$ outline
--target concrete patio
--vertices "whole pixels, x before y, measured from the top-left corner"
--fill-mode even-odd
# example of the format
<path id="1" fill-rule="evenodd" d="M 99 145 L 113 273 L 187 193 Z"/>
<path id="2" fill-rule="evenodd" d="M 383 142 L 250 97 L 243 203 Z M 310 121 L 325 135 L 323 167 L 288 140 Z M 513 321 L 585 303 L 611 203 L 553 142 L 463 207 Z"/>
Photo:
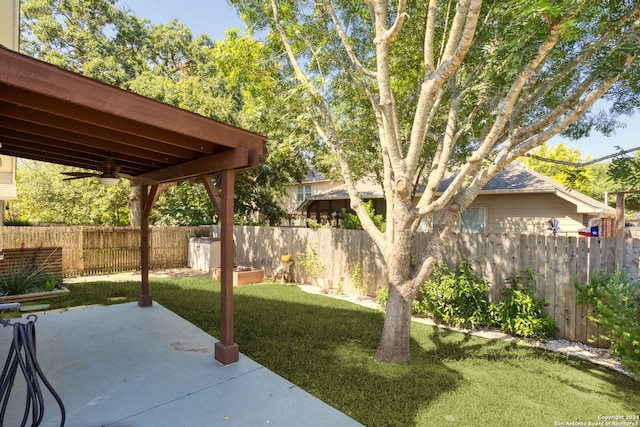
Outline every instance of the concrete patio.
<path id="1" fill-rule="evenodd" d="M 157 303 L 150 307 L 140 309 L 135 302 L 52 313 L 39 313 L 36 325 L 38 359 L 45 375 L 65 403 L 68 427 L 109 426 L 131 427 L 138 426 L 249 426 L 264 425 L 287 426 L 356 426 L 360 424 L 284 379 L 241 354 L 239 363 L 223 366 L 214 360 L 213 350 L 216 339 Z M 3 425 L 9 426 L 20 425 L 24 410 L 25 384 L 19 371 Z M 59 426 L 60 413 L 54 400 L 45 389 L 45 419 L 41 426 Z M 0 327 L 0 353 L 3 365 L 9 351 L 13 332 L 11 327 Z"/>

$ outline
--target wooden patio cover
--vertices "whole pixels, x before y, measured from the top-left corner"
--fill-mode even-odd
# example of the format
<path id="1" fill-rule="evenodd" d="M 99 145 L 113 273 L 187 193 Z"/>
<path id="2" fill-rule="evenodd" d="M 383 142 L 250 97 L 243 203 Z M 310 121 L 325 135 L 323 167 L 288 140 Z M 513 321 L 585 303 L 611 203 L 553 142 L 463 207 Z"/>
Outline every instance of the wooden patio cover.
<path id="1" fill-rule="evenodd" d="M 0 46 L 0 154 L 101 171 L 108 157 L 120 167 L 119 172 L 142 186 L 141 292 L 138 305 L 145 307 L 152 304 L 148 281 L 149 266 L 148 217 L 156 197 L 159 184 L 197 178 L 202 180 L 221 220 L 221 337 L 215 348 L 215 358 L 225 365 L 238 360 L 239 348 L 233 341 L 233 295 L 232 280 L 233 258 L 233 208 L 235 171 L 256 167 L 266 153 L 266 142 L 263 136 L 250 132 L 140 96 L 20 54 Z M 219 172 L 221 176 L 221 192 L 213 185 L 210 175 Z"/>

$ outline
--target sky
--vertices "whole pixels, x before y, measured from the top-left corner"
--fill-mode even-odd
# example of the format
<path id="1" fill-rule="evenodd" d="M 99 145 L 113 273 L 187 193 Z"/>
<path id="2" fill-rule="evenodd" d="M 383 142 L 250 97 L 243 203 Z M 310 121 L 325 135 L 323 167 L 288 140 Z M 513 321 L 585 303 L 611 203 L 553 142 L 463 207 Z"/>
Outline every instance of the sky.
<path id="1" fill-rule="evenodd" d="M 118 4 L 127 6 L 132 9 L 137 17 L 149 19 L 154 24 L 167 24 L 174 18 L 185 24 L 192 32 L 195 37 L 205 33 L 215 40 L 224 38 L 224 33 L 227 28 L 244 28 L 244 23 L 238 16 L 235 10 L 224 0 L 119 0 Z"/>
<path id="2" fill-rule="evenodd" d="M 215 40 L 222 39 L 227 28 L 236 28 L 244 29 L 244 23 L 238 16 L 235 10 L 224 0 L 119 0 L 120 4 L 126 5 L 135 11 L 136 17 L 149 19 L 153 24 L 165 24 L 175 18 L 186 25 L 196 37 L 205 33 Z M 560 142 L 571 148 L 579 149 L 583 157 L 588 155 L 593 158 L 597 158 L 616 153 L 616 146 L 625 149 L 634 148 L 640 146 L 640 115 L 629 118 L 625 117 L 621 119 L 627 126 L 623 129 L 616 130 L 616 134 L 611 137 L 605 137 L 599 134 L 576 141 L 555 137 L 547 143 L 550 149 Z"/>

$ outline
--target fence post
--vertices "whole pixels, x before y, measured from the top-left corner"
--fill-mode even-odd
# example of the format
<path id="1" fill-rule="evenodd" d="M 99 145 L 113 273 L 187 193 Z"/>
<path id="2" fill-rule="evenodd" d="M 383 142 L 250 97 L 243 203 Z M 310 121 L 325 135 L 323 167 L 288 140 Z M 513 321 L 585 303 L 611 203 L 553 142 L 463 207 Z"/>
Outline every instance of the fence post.
<path id="1" fill-rule="evenodd" d="M 616 222 L 615 245 L 615 265 L 622 265 L 624 262 L 624 250 L 625 246 L 624 231 L 625 219 L 624 221 L 625 199 L 625 193 L 616 193 Z"/>

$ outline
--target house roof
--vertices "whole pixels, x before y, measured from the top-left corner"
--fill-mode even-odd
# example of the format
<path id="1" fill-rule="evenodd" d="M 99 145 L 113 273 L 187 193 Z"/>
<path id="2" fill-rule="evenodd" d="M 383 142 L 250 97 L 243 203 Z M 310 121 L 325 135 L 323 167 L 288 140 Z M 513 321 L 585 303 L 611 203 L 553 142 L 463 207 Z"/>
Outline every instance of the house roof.
<path id="1" fill-rule="evenodd" d="M 311 168 L 308 174 L 306 180 L 302 183 L 312 183 L 316 182 L 327 181 L 328 179 L 320 172 L 315 168 Z"/>
<path id="2" fill-rule="evenodd" d="M 154 184 L 176 181 L 225 170 L 255 167 L 266 152 L 266 139 L 262 136 L 114 87 L 10 50 L 0 46 L 0 154 L 101 171 L 108 159 L 119 167 L 119 172 L 130 176 L 140 184 Z"/>
<path id="3" fill-rule="evenodd" d="M 615 216 L 615 209 L 575 190 L 571 190 L 547 177 L 527 168 L 518 162 L 513 162 L 488 182 L 479 195 L 500 194 L 528 194 L 551 193 L 577 206 L 577 213 L 596 213 L 601 209 L 604 216 Z M 348 195 L 345 184 L 341 184 L 331 190 L 313 195 L 305 200 L 296 210 L 304 211 L 313 201 L 347 199 Z M 368 199 L 383 198 L 382 191 L 379 185 L 369 182 L 360 184 L 358 189 L 362 198 Z M 452 175 L 441 182 L 438 191 L 443 192 L 453 181 L 454 175 Z"/>
<path id="4" fill-rule="evenodd" d="M 593 214 L 601 210 L 604 216 L 615 216 L 616 210 L 603 203 L 581 193 L 576 190 L 572 190 L 548 177 L 537 172 L 527 168 L 519 162 L 513 162 L 489 181 L 480 194 L 484 195 L 493 194 L 512 194 L 551 193 L 577 206 L 577 213 Z M 441 191 L 453 180 L 453 176 L 442 182 L 439 190 Z"/>

